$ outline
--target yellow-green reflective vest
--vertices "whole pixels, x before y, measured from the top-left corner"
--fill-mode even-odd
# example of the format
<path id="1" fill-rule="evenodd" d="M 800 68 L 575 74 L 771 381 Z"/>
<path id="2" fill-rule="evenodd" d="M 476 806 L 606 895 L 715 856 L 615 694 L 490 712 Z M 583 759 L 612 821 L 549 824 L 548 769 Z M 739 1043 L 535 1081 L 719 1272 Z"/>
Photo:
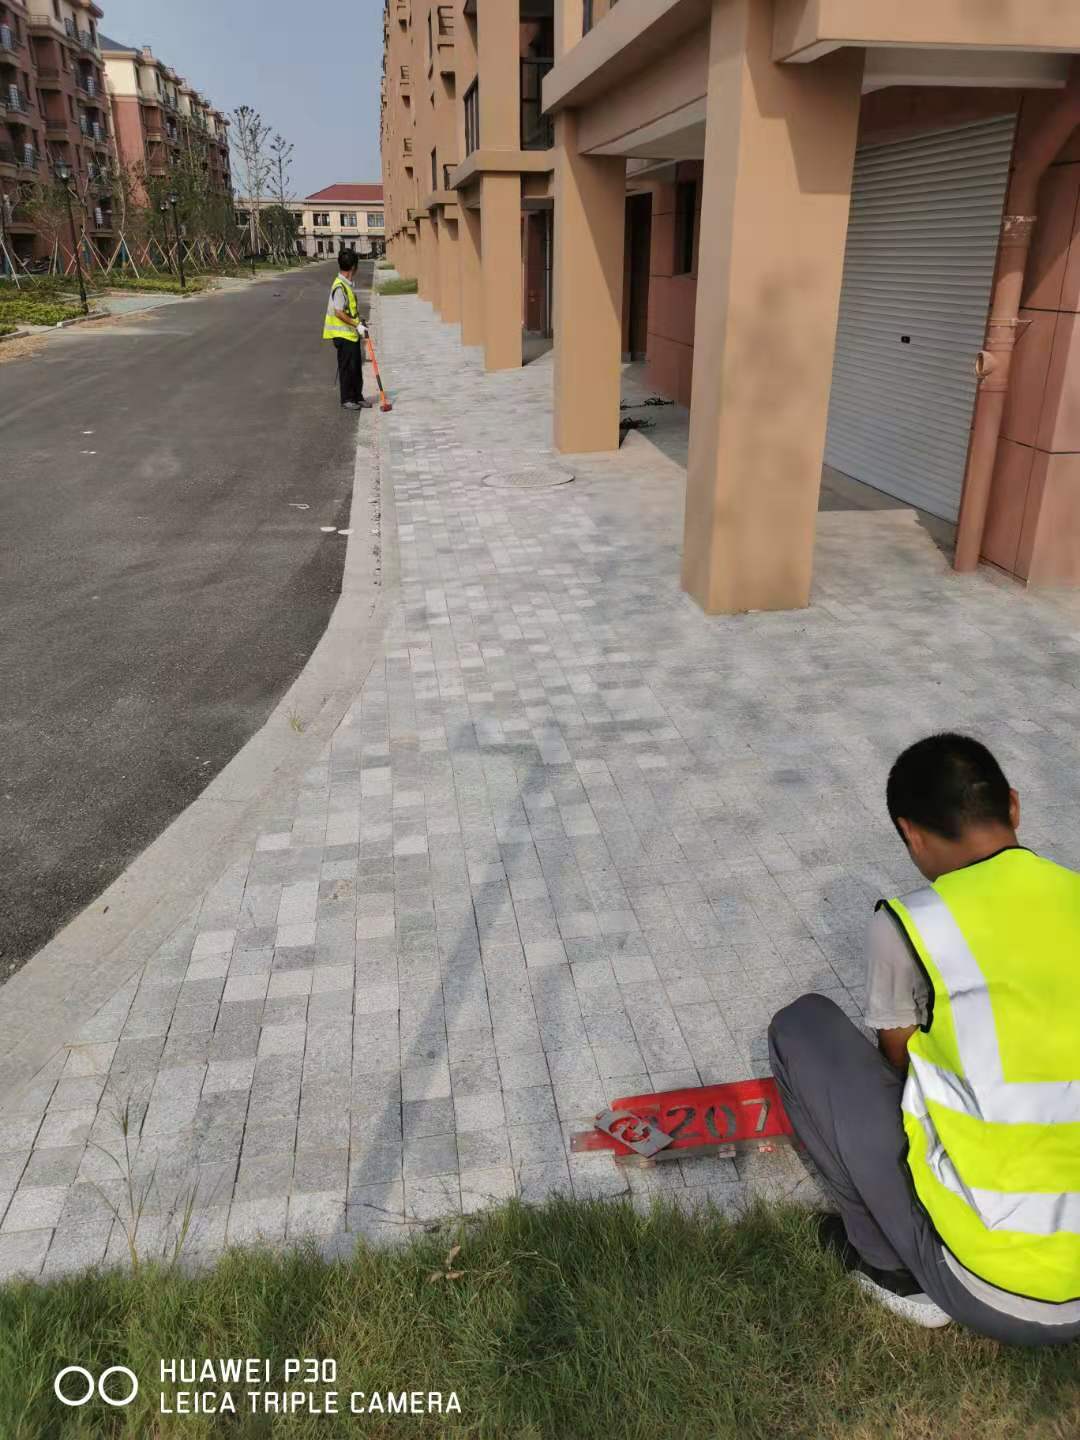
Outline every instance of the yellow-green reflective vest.
<path id="1" fill-rule="evenodd" d="M 359 342 L 359 335 L 357 330 L 345 324 L 337 317 L 336 310 L 341 307 L 335 305 L 334 294 L 339 285 L 344 289 L 347 302 L 347 313 L 354 319 L 358 318 L 358 304 L 352 284 L 340 273 L 335 279 L 328 302 L 323 334 L 323 340 L 341 339 L 355 342 Z"/>
<path id="2" fill-rule="evenodd" d="M 1063 1302 L 1080 1298 L 1080 875 L 1017 847 L 943 877 L 930 887 L 888 904 L 904 927 L 932 987 L 929 1020 L 909 1041 L 909 1072 L 903 1098 L 903 1120 L 909 1144 L 908 1163 L 916 1191 L 946 1248 L 972 1273 L 998 1288 L 1042 1301 Z"/>

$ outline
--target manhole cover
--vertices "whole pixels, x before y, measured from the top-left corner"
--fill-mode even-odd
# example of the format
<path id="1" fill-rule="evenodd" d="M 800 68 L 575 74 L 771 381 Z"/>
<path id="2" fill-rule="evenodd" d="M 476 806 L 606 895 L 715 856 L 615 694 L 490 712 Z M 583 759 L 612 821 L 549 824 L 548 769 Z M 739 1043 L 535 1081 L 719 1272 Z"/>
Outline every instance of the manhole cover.
<path id="1" fill-rule="evenodd" d="M 484 476 L 483 483 L 491 488 L 504 489 L 529 489 L 552 488 L 571 482 L 574 478 L 573 473 L 557 467 L 536 467 L 501 473 L 494 473 Z"/>

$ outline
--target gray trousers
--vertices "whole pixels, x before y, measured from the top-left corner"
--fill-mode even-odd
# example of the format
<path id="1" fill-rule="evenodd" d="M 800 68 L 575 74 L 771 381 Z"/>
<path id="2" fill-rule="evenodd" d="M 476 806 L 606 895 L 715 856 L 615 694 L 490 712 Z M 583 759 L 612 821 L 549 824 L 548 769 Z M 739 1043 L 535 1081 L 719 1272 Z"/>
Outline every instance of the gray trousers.
<path id="1" fill-rule="evenodd" d="M 900 1115 L 904 1078 L 831 999 L 810 993 L 779 1012 L 771 1023 L 769 1039 L 773 1071 L 794 1129 L 814 1162 L 843 1219 L 850 1242 L 869 1264 L 883 1270 L 909 1269 L 928 1296 L 957 1321 L 986 1336 L 1011 1344 L 1035 1345 L 1066 1341 L 1080 1336 L 1080 1324 L 1048 1325 L 1006 1315 L 974 1296 L 946 1264 L 941 1243 L 915 1193 L 906 1163 L 907 1141 Z"/>

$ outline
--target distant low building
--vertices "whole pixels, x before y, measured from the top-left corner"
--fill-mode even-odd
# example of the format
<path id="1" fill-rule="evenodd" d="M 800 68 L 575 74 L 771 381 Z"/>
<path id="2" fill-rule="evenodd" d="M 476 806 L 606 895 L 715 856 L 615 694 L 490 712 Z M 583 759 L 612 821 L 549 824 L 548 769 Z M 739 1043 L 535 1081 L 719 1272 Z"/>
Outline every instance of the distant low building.
<path id="1" fill-rule="evenodd" d="M 335 255 L 342 247 L 351 245 L 362 255 L 382 256 L 385 252 L 385 225 L 383 188 L 381 184 L 355 183 L 337 183 L 306 197 L 300 204 L 289 208 L 302 209 L 302 219 L 299 239 L 302 244 L 302 252 L 312 257 Z"/>

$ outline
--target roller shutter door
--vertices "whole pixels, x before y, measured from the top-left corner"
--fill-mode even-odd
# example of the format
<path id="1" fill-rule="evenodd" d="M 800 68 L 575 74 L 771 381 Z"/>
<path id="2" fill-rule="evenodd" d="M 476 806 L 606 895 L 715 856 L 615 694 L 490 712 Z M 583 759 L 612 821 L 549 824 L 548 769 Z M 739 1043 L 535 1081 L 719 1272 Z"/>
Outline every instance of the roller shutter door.
<path id="1" fill-rule="evenodd" d="M 1014 138 L 1014 115 L 888 144 L 859 147 L 856 158 L 825 458 L 831 467 L 944 519 L 955 521 L 958 513 L 976 390 L 973 362 L 984 341 Z"/>

